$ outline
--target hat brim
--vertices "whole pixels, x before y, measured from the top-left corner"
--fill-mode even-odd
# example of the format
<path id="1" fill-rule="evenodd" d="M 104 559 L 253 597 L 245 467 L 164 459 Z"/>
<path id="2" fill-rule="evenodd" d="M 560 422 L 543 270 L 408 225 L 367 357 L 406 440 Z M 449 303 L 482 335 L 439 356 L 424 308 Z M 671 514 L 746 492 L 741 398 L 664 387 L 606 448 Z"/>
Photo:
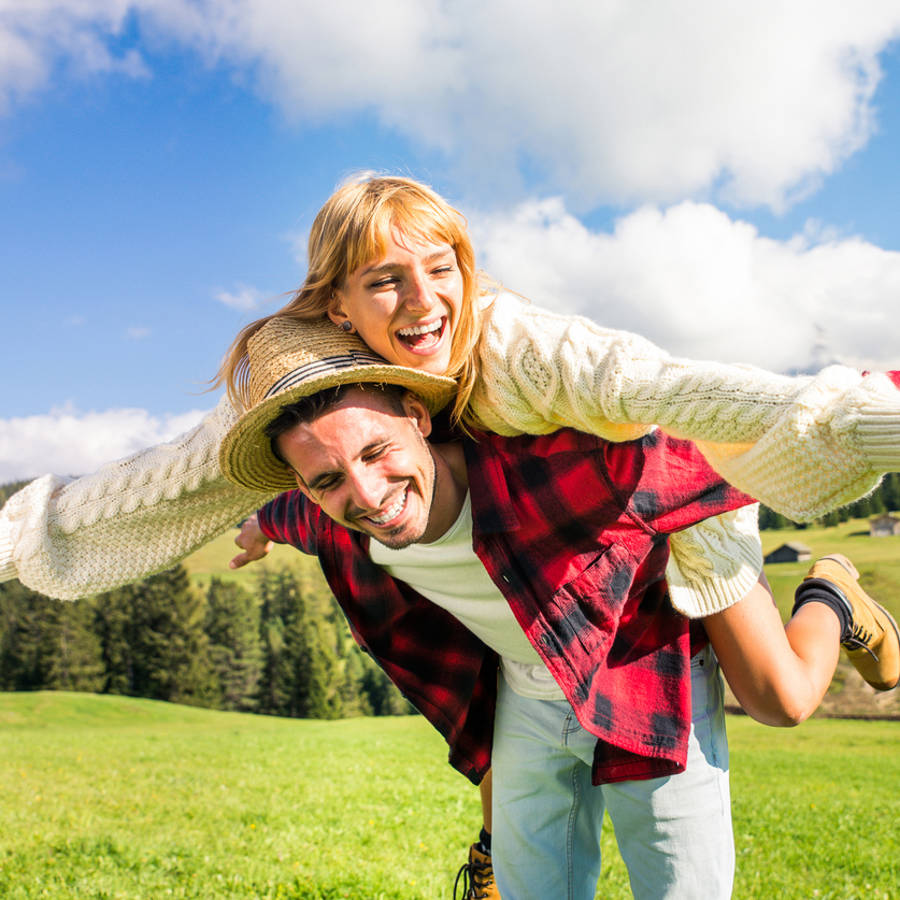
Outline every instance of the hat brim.
<path id="1" fill-rule="evenodd" d="M 270 439 L 265 435 L 265 429 L 279 414 L 282 407 L 332 387 L 347 384 L 393 384 L 406 388 L 420 397 L 432 415 L 444 408 L 455 394 L 458 386 L 453 379 L 388 364 L 380 365 L 376 364 L 333 372 L 310 383 L 294 386 L 263 401 L 242 415 L 223 439 L 219 452 L 220 469 L 227 480 L 248 489 L 273 493 L 278 493 L 296 488 L 297 484 L 293 472 L 277 459 L 272 451 Z"/>

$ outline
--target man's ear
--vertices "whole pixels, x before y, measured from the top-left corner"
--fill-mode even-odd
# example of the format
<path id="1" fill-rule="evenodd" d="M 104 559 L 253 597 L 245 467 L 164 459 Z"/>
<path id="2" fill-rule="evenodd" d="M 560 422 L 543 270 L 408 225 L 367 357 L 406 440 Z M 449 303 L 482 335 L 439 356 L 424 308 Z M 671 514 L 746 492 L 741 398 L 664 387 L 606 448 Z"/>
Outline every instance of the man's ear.
<path id="1" fill-rule="evenodd" d="M 300 492 L 308 499 L 312 502 L 318 505 L 316 500 L 305 483 L 296 471 L 290 470 L 293 476 Z"/>
<path id="2" fill-rule="evenodd" d="M 413 392 L 407 391 L 404 396 L 402 401 L 405 414 L 412 420 L 424 438 L 428 437 L 432 430 L 432 423 L 430 413 L 422 400 Z"/>

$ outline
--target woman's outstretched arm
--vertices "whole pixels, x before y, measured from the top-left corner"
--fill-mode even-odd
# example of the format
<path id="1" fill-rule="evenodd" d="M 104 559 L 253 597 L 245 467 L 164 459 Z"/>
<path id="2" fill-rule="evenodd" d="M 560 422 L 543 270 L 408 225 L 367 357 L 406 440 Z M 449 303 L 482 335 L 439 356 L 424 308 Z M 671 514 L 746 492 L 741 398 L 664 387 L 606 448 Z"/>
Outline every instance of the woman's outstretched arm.
<path id="1" fill-rule="evenodd" d="M 54 598 L 73 599 L 110 589 L 174 565 L 192 551 L 239 522 L 270 498 L 266 495 L 241 489 L 227 481 L 219 472 L 218 451 L 222 437 L 236 417 L 225 398 L 197 427 L 171 441 L 106 465 L 93 474 L 69 480 L 50 475 L 39 478 L 11 496 L 0 512 L 0 580 L 17 578 L 28 587 Z"/>
<path id="2" fill-rule="evenodd" d="M 480 376 L 470 399 L 471 408 L 487 429 L 504 434 L 545 433 L 566 425 L 613 441 L 637 438 L 655 423 L 673 435 L 693 440 L 713 466 L 727 481 L 779 512 L 797 521 L 811 520 L 870 491 L 886 472 L 900 470 L 900 375 L 868 375 L 835 365 L 814 376 L 788 377 L 753 367 L 673 358 L 638 335 L 602 328 L 586 318 L 555 314 L 530 305 L 511 294 L 500 294 L 486 313 L 479 350 Z"/>

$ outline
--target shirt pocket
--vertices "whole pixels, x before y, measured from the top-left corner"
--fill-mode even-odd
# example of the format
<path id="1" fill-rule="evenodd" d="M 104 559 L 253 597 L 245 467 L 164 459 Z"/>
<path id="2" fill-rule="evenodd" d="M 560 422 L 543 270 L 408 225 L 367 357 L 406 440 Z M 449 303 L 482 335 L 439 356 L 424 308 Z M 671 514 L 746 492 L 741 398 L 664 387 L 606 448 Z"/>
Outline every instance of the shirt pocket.
<path id="1" fill-rule="evenodd" d="M 585 654 L 595 659 L 606 656 L 615 637 L 623 610 L 633 584 L 636 567 L 633 557 L 627 550 L 611 545 L 588 558 L 582 571 L 556 591 L 547 605 L 545 619 L 548 629 L 541 640 L 548 655 L 567 656 Z"/>

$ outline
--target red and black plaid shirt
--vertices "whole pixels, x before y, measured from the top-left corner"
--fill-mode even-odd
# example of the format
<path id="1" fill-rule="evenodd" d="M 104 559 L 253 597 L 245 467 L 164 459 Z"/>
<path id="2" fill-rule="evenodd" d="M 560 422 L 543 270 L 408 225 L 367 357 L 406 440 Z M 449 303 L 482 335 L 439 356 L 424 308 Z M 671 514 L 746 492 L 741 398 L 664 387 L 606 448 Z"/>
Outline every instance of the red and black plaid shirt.
<path id="1" fill-rule="evenodd" d="M 492 434 L 464 441 L 473 519 L 473 547 L 524 631 L 560 685 L 583 726 L 598 737 L 593 769 L 594 783 L 656 777 L 684 770 L 691 716 L 689 663 L 691 646 L 688 621 L 671 609 L 664 579 L 670 533 L 753 501 L 722 481 L 691 443 L 656 432 L 636 442 L 614 443 L 567 429 L 543 436 L 500 437 Z M 296 491 L 281 495 L 260 511 L 259 524 L 267 537 L 318 556 L 328 582 L 358 639 L 403 693 L 447 739 L 452 764 L 476 783 L 489 767 L 497 672 L 497 656 L 451 615 L 370 561 L 367 537 L 336 524 Z"/>

